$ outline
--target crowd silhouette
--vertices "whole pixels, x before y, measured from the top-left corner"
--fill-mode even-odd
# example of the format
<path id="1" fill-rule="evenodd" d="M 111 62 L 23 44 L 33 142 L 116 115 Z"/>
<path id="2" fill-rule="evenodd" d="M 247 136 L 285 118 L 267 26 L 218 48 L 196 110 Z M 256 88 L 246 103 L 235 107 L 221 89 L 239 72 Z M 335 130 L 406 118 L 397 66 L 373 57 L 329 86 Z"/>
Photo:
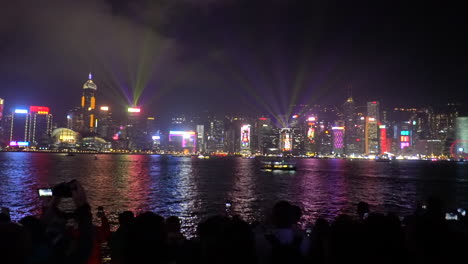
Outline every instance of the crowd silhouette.
<path id="1" fill-rule="evenodd" d="M 372 212 L 367 203 L 361 202 L 357 205 L 356 216 L 340 215 L 331 223 L 321 217 L 303 230 L 299 224 L 302 214 L 301 208 L 286 201 L 279 201 L 273 206 L 268 223 L 248 223 L 237 216 L 228 214 L 213 216 L 198 224 L 195 238 L 188 239 L 182 234 L 180 218 L 173 216 L 166 218 L 152 212 L 144 212 L 136 216 L 130 211 L 121 212 L 118 217 L 118 229 L 111 233 L 109 222 L 103 208 L 99 208 L 96 216 L 98 224 L 93 226 L 93 215 L 84 190 L 76 180 L 69 183 L 74 204 L 74 212 L 65 212 L 60 209 L 61 197 L 52 197 L 41 216 L 26 216 L 17 223 L 11 221 L 8 210 L 4 207 L 0 215 L 0 263 L 37 264 L 41 263 L 54 264 L 64 263 L 81 264 L 103 263 L 103 247 L 109 249 L 110 263 L 118 264 L 139 263 L 162 263 L 166 264 L 191 263 L 250 263 L 254 264 L 275 263 L 449 263 L 453 261 L 464 262 L 465 250 L 468 245 L 468 225 L 463 213 L 459 213 L 456 220 L 448 220 L 441 200 L 436 197 L 431 197 L 411 215 L 401 219 L 397 214 Z"/>

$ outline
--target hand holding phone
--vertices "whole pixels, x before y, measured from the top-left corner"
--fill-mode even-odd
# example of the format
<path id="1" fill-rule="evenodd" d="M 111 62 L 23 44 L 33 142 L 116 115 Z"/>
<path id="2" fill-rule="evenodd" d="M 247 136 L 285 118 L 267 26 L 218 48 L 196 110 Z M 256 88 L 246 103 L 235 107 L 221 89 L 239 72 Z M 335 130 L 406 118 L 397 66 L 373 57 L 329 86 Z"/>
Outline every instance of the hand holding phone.
<path id="1" fill-rule="evenodd" d="M 39 198 L 40 197 L 49 197 L 53 196 L 53 193 L 51 188 L 40 188 L 42 189 L 38 189 Z"/>

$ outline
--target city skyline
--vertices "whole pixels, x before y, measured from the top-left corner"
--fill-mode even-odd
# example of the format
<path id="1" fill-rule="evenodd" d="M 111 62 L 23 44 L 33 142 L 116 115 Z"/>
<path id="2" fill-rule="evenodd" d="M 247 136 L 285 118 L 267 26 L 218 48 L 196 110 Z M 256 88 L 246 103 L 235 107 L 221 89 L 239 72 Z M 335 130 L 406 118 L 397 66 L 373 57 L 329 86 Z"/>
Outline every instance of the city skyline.
<path id="1" fill-rule="evenodd" d="M 468 98 L 464 91 L 468 81 L 463 77 L 466 41 L 461 26 L 466 18 L 453 7 L 418 6 L 397 1 L 386 7 L 367 1 L 340 4 L 303 1 L 203 1 L 130 1 L 48 1 L 39 6 L 29 5 L 24 1 L 8 2 L 3 10 L 9 11 L 1 18 L 0 75 L 2 82 L 2 96 L 8 105 L 44 105 L 53 107 L 53 112 L 65 113 L 70 105 L 77 104 L 76 97 L 81 95 L 80 85 L 88 72 L 92 71 L 99 86 L 97 97 L 104 104 L 115 102 L 114 108 L 136 103 L 158 114 L 167 109 L 188 111 L 201 106 L 209 110 L 246 111 L 281 113 L 292 112 L 290 105 L 324 103 L 338 106 L 350 91 L 357 102 L 377 100 L 385 107 L 419 107 L 427 104 L 464 103 Z"/>

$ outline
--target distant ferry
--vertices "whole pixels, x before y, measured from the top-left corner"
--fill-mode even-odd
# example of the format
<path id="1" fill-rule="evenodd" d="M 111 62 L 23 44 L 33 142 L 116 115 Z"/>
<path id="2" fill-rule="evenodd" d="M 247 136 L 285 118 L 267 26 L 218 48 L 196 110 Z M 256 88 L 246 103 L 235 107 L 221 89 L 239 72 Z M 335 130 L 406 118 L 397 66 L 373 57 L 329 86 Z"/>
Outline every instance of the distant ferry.
<path id="1" fill-rule="evenodd" d="M 290 162 L 283 160 L 279 161 L 266 161 L 262 162 L 262 169 L 267 170 L 296 170 L 296 165 L 294 162 Z"/>

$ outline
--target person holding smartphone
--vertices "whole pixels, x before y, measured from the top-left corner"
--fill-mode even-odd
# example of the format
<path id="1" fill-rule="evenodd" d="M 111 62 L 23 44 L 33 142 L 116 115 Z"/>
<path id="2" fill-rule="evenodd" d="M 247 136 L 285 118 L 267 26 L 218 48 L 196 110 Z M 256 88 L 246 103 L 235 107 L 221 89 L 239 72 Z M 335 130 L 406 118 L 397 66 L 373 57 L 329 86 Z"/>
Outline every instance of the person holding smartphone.
<path id="1" fill-rule="evenodd" d="M 85 190 L 77 180 L 57 185 L 56 194 L 52 196 L 47 207 L 45 209 L 42 219 L 46 225 L 46 231 L 51 239 L 55 257 L 59 263 L 68 263 L 75 264 L 88 263 L 91 258 L 93 249 L 94 235 L 92 220 L 91 208 L 87 201 Z M 62 212 L 59 207 L 63 198 L 71 198 L 75 207 L 73 213 Z M 74 226 L 66 226 L 70 222 L 74 222 Z"/>

